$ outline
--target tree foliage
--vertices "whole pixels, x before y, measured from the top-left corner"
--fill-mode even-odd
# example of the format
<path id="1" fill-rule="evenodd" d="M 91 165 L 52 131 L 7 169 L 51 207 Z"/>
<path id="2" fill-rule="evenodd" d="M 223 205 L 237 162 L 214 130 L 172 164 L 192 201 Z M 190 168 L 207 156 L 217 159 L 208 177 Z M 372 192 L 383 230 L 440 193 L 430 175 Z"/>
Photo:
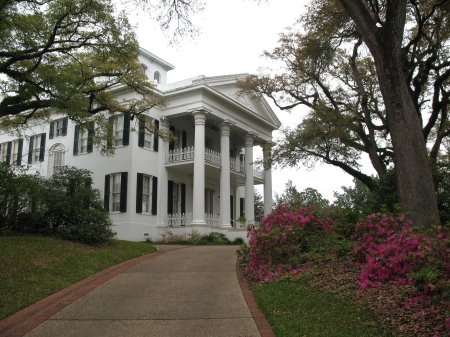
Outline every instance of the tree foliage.
<path id="1" fill-rule="evenodd" d="M 0 97 L 0 127 L 5 130 L 29 123 L 35 119 L 44 119 L 56 111 L 66 114 L 73 120 L 82 123 L 95 119 L 99 127 L 106 127 L 105 114 L 112 112 L 120 112 L 139 115 L 162 101 L 151 92 L 152 86 L 139 70 L 140 65 L 138 61 L 139 49 L 135 36 L 124 14 L 114 15 L 115 10 L 109 0 L 7 0 L 0 2 Z M 120 101 L 117 94 L 120 89 L 127 87 L 135 90 L 140 96 L 134 100 Z"/>
<path id="2" fill-rule="evenodd" d="M 279 46 L 271 52 L 264 52 L 267 57 L 282 64 L 283 71 L 277 74 L 263 73 L 250 76 L 241 84 L 243 90 L 267 95 L 281 110 L 291 110 L 299 106 L 308 107 L 309 113 L 295 129 L 284 129 L 284 141 L 275 149 L 274 160 L 279 163 L 291 166 L 299 164 L 310 166 L 321 161 L 338 167 L 362 182 L 371 190 L 375 190 L 378 185 L 375 178 L 362 171 L 360 160 L 364 155 L 368 157 L 379 178 L 383 178 L 395 165 L 399 167 L 402 186 L 414 184 L 405 181 L 405 177 L 411 175 L 404 156 L 410 149 L 425 147 L 425 143 L 430 145 L 430 160 L 436 161 L 442 142 L 450 133 L 448 117 L 450 64 L 449 59 L 449 1 L 423 1 L 409 0 L 406 7 L 404 27 L 396 27 L 401 30 L 399 56 L 401 62 L 400 77 L 404 76 L 406 95 L 398 94 L 398 100 L 405 96 L 413 102 L 409 111 L 414 110 L 412 118 L 397 112 L 393 98 L 386 95 L 385 71 L 382 77 L 378 58 L 374 56 L 370 44 L 347 7 L 343 7 L 339 0 L 315 0 L 310 2 L 308 12 L 300 19 L 302 31 L 291 30 L 280 35 Z M 393 2 L 389 0 L 370 1 L 358 0 L 355 4 L 371 7 L 366 10 L 373 18 L 373 28 L 378 42 L 391 37 L 388 29 L 393 27 L 393 9 L 387 10 Z M 421 136 L 415 135 L 412 120 L 400 127 L 402 122 L 415 118 L 422 123 Z M 409 167 L 421 167 L 417 170 L 425 177 L 427 169 L 422 170 L 421 164 L 427 166 L 425 159 L 409 163 Z M 386 54 L 381 59 L 389 59 L 389 51 L 394 52 L 395 46 L 386 45 L 381 48 Z M 432 181 L 424 180 L 422 184 L 432 185 Z M 401 13 L 395 13 L 396 17 L 401 21 Z M 393 131 L 398 139 L 393 143 Z M 406 188 L 401 191 L 404 197 Z"/>
<path id="3" fill-rule="evenodd" d="M 327 208 L 330 204 L 328 200 L 324 198 L 316 189 L 309 187 L 299 192 L 296 187 L 291 180 L 287 180 L 289 181 L 285 184 L 285 190 L 281 195 L 275 194 L 275 203 L 277 206 L 284 205 L 295 205 L 298 207 L 304 207 L 315 206 L 320 209 Z"/>

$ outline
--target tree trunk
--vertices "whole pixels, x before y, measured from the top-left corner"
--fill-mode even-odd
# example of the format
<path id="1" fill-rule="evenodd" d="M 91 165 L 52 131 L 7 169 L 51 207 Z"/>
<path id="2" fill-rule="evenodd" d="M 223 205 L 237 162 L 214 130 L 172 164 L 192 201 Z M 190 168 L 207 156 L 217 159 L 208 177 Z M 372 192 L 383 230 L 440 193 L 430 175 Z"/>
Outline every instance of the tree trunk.
<path id="1" fill-rule="evenodd" d="M 397 185 L 400 205 L 414 223 L 419 225 L 439 224 L 439 216 L 432 174 L 426 149 L 421 125 L 414 105 L 408 90 L 399 58 L 393 57 L 392 53 L 385 52 L 377 57 L 377 68 L 379 81 L 386 109 L 395 156 L 395 163 L 397 175 Z"/>
<path id="2" fill-rule="evenodd" d="M 421 226 L 440 223 L 436 197 L 432 175 L 420 121 L 412 99 L 409 93 L 401 62 L 401 46 L 406 15 L 406 0 L 387 0 L 387 6 L 386 21 L 382 27 L 378 27 L 372 17 L 365 0 L 340 0 L 344 7 L 352 18 L 374 58 L 379 82 L 386 110 L 389 127 L 394 150 L 398 192 L 400 205 L 414 224 Z"/>

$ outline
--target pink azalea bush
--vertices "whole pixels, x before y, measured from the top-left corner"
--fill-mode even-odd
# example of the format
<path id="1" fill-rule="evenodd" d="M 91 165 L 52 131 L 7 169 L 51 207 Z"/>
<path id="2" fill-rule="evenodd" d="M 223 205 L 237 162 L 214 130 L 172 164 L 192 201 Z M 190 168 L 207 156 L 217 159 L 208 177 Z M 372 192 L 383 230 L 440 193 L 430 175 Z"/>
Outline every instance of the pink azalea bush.
<path id="1" fill-rule="evenodd" d="M 394 217 L 389 215 L 377 213 L 369 216 L 367 220 L 358 224 L 353 239 L 356 240 L 353 250 L 357 261 L 361 265 L 360 282 L 360 288 L 377 287 L 387 282 L 393 282 L 400 285 L 410 285 L 415 287 L 417 298 L 421 298 L 438 293 L 446 293 L 448 289 L 448 283 L 450 279 L 450 250 L 448 233 L 441 227 L 437 227 L 426 235 L 415 233 L 411 222 L 402 217 Z"/>
<path id="2" fill-rule="evenodd" d="M 245 272 L 248 279 L 259 282 L 270 281 L 276 280 L 281 276 L 287 274 L 298 274 L 301 270 L 301 258 L 302 254 L 309 252 L 318 242 L 323 241 L 326 236 L 332 232 L 332 221 L 330 218 L 317 216 L 314 206 L 296 209 L 281 205 L 277 207 L 273 212 L 263 219 L 259 227 L 255 228 L 248 233 L 249 241 L 249 246 L 248 251 L 245 257 L 247 261 Z"/>

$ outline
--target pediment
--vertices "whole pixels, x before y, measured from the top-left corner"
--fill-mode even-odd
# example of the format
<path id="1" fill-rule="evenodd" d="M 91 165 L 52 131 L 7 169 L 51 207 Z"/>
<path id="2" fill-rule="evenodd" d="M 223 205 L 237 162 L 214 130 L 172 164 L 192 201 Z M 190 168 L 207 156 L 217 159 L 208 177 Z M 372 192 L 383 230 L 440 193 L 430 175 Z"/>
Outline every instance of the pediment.
<path id="1" fill-rule="evenodd" d="M 230 99 L 237 102 L 246 108 L 250 110 L 275 126 L 279 127 L 281 123 L 263 96 L 259 97 L 255 96 L 241 92 L 236 86 L 237 78 L 236 80 L 226 83 L 207 83 L 208 86 L 219 92 Z"/>

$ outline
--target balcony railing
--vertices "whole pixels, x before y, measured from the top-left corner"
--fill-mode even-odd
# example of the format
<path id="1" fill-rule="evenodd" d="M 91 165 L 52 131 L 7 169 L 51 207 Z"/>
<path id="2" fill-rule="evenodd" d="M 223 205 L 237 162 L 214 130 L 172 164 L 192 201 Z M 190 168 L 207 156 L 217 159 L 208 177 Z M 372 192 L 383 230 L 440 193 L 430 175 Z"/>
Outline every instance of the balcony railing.
<path id="1" fill-rule="evenodd" d="M 190 213 L 175 213 L 173 214 L 168 214 L 168 226 L 188 226 L 192 223 L 192 218 Z"/>
<path id="2" fill-rule="evenodd" d="M 208 226 L 214 228 L 219 226 L 219 222 L 220 218 L 219 215 L 205 213 L 205 220 Z"/>
<path id="3" fill-rule="evenodd" d="M 166 163 L 172 163 L 177 162 L 190 161 L 194 160 L 194 148 L 192 145 L 191 147 L 181 148 L 170 150 L 166 156 Z"/>
<path id="4" fill-rule="evenodd" d="M 170 150 L 166 155 L 166 164 L 188 162 L 194 160 L 194 153 L 195 151 L 193 146 L 189 147 L 181 148 Z M 221 156 L 220 152 L 215 151 L 211 149 L 205 149 L 205 162 L 216 166 L 221 168 Z M 245 164 L 241 161 L 233 157 L 230 157 L 230 167 L 231 171 L 239 173 L 245 175 Z M 264 180 L 264 172 L 262 169 L 254 167 L 253 176 Z"/>
<path id="5" fill-rule="evenodd" d="M 245 174 L 245 166 L 241 161 L 237 160 L 234 158 L 230 158 L 230 168 L 231 170 L 236 172 Z"/>
<path id="6" fill-rule="evenodd" d="M 219 152 L 214 151 L 210 149 L 205 149 L 205 162 L 207 162 L 220 167 L 221 165 L 221 157 Z"/>

